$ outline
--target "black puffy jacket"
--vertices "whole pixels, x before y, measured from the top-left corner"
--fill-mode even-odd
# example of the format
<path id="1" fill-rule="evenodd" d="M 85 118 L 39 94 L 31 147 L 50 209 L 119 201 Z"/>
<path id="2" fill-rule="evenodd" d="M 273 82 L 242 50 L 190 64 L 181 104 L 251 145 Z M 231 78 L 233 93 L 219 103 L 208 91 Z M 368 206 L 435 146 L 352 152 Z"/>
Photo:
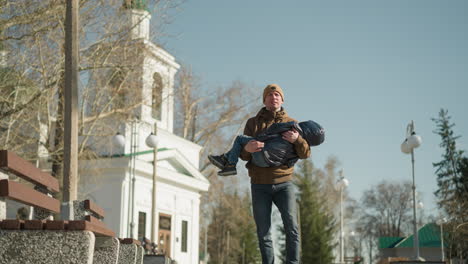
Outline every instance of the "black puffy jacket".
<path id="1" fill-rule="evenodd" d="M 296 163 L 299 158 L 295 151 L 293 144 L 287 141 L 282 138 L 282 133 L 292 129 L 293 128 L 298 131 L 301 136 L 305 139 L 310 146 L 317 146 L 324 142 L 324 129 L 316 122 L 310 120 L 298 123 L 294 122 L 274 123 L 265 131 L 254 138 L 265 143 L 262 153 L 264 154 L 265 160 L 269 166 L 279 166 L 284 164 L 291 167 Z"/>

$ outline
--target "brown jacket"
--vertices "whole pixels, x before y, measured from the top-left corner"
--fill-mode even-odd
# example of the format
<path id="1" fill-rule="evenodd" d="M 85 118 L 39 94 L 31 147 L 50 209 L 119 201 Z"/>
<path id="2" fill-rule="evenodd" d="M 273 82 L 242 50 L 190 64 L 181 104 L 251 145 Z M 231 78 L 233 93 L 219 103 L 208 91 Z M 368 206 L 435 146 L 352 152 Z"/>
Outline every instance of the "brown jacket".
<path id="1" fill-rule="evenodd" d="M 252 184 L 275 184 L 285 182 L 292 179 L 293 167 L 289 167 L 286 165 L 275 167 L 270 167 L 264 168 L 256 166 L 250 162 L 251 157 L 251 153 L 249 153 L 243 149 L 240 156 L 244 161 L 249 161 L 246 166 L 248 169 Z M 249 119 L 246 124 L 244 131 L 244 135 L 255 137 L 267 128 L 274 123 L 297 121 L 287 115 L 283 108 L 277 112 L 268 111 L 265 107 L 260 110 L 256 116 Z M 294 143 L 295 150 L 300 159 L 304 159 L 310 157 L 310 148 L 306 141 L 299 135 L 298 139 Z"/>

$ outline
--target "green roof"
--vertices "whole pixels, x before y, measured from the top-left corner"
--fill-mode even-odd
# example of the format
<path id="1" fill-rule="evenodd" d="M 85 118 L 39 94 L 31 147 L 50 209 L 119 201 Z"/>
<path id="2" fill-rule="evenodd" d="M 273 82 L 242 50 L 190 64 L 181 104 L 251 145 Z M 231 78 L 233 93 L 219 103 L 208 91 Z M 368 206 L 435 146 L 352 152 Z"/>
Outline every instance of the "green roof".
<path id="1" fill-rule="evenodd" d="M 152 150 L 146 150 L 148 151 L 144 151 L 133 153 L 119 154 L 115 154 L 111 156 L 112 158 L 117 157 L 125 157 L 136 156 L 143 155 L 155 152 Z M 160 152 L 165 151 L 170 149 L 168 148 L 158 148 L 158 150 L 156 151 Z"/>
<path id="2" fill-rule="evenodd" d="M 418 232 L 419 240 L 419 247 L 423 248 L 424 247 L 440 247 L 441 243 L 440 236 L 440 230 L 439 226 L 434 223 L 424 225 Z M 413 248 L 413 234 L 405 238 L 389 237 L 379 237 L 379 248 Z"/>
<path id="3" fill-rule="evenodd" d="M 427 224 L 420 228 L 418 232 L 419 240 L 419 246 L 422 247 L 440 247 L 441 243 L 440 236 L 440 230 L 439 226 L 433 223 L 429 224 Z M 397 245 L 395 246 L 398 248 L 409 248 L 413 247 L 413 235 L 411 235 Z"/>
<path id="4" fill-rule="evenodd" d="M 398 243 L 405 238 L 403 237 L 379 237 L 379 248 L 392 248 Z"/>

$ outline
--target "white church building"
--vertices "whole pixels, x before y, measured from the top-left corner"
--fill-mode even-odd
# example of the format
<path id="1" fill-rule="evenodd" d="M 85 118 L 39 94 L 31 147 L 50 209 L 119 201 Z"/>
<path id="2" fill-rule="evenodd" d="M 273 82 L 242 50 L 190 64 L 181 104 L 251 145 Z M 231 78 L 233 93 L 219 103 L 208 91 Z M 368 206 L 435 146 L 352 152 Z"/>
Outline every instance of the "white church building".
<path id="1" fill-rule="evenodd" d="M 151 239 L 151 230 L 154 228 L 159 251 L 181 264 L 199 263 L 199 235 L 200 201 L 201 193 L 208 191 L 209 182 L 199 171 L 199 160 L 200 146 L 173 134 L 174 100 L 173 92 L 175 75 L 180 66 L 175 62 L 175 58 L 149 40 L 149 32 L 150 14 L 144 10 L 130 9 L 128 18 L 136 24 L 132 30 L 132 37 L 144 46 L 140 74 L 140 83 L 135 88 L 145 102 L 138 106 L 136 111 L 138 118 L 130 122 L 120 125 L 118 130 L 125 139 L 124 147 L 114 147 L 111 155 L 90 161 L 80 160 L 80 192 L 103 208 L 106 213 L 104 221 L 108 227 L 115 231 L 118 237 L 140 239 L 144 237 Z M 157 127 L 158 146 L 156 168 L 156 214 L 152 216 L 153 174 L 153 166 L 154 150 L 145 144 L 146 137 L 152 132 L 155 122 Z M 155 85 L 162 86 L 161 95 L 162 100 L 156 115 L 151 103 Z M 155 219 L 155 226 L 151 226 L 153 216 Z M 96 171 L 100 175 L 96 180 Z"/>

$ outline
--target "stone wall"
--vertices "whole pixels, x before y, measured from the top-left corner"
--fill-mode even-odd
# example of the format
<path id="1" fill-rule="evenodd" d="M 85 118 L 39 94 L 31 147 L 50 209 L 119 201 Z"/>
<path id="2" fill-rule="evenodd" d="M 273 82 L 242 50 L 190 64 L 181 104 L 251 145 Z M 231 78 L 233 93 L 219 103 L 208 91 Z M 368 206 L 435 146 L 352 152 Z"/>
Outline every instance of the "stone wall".
<path id="1" fill-rule="evenodd" d="M 0 230 L 0 264 L 20 264 L 24 263 L 47 264 L 93 264 L 93 254 L 95 241 L 95 237 L 93 233 L 88 231 L 70 231 L 30 230 Z"/>

